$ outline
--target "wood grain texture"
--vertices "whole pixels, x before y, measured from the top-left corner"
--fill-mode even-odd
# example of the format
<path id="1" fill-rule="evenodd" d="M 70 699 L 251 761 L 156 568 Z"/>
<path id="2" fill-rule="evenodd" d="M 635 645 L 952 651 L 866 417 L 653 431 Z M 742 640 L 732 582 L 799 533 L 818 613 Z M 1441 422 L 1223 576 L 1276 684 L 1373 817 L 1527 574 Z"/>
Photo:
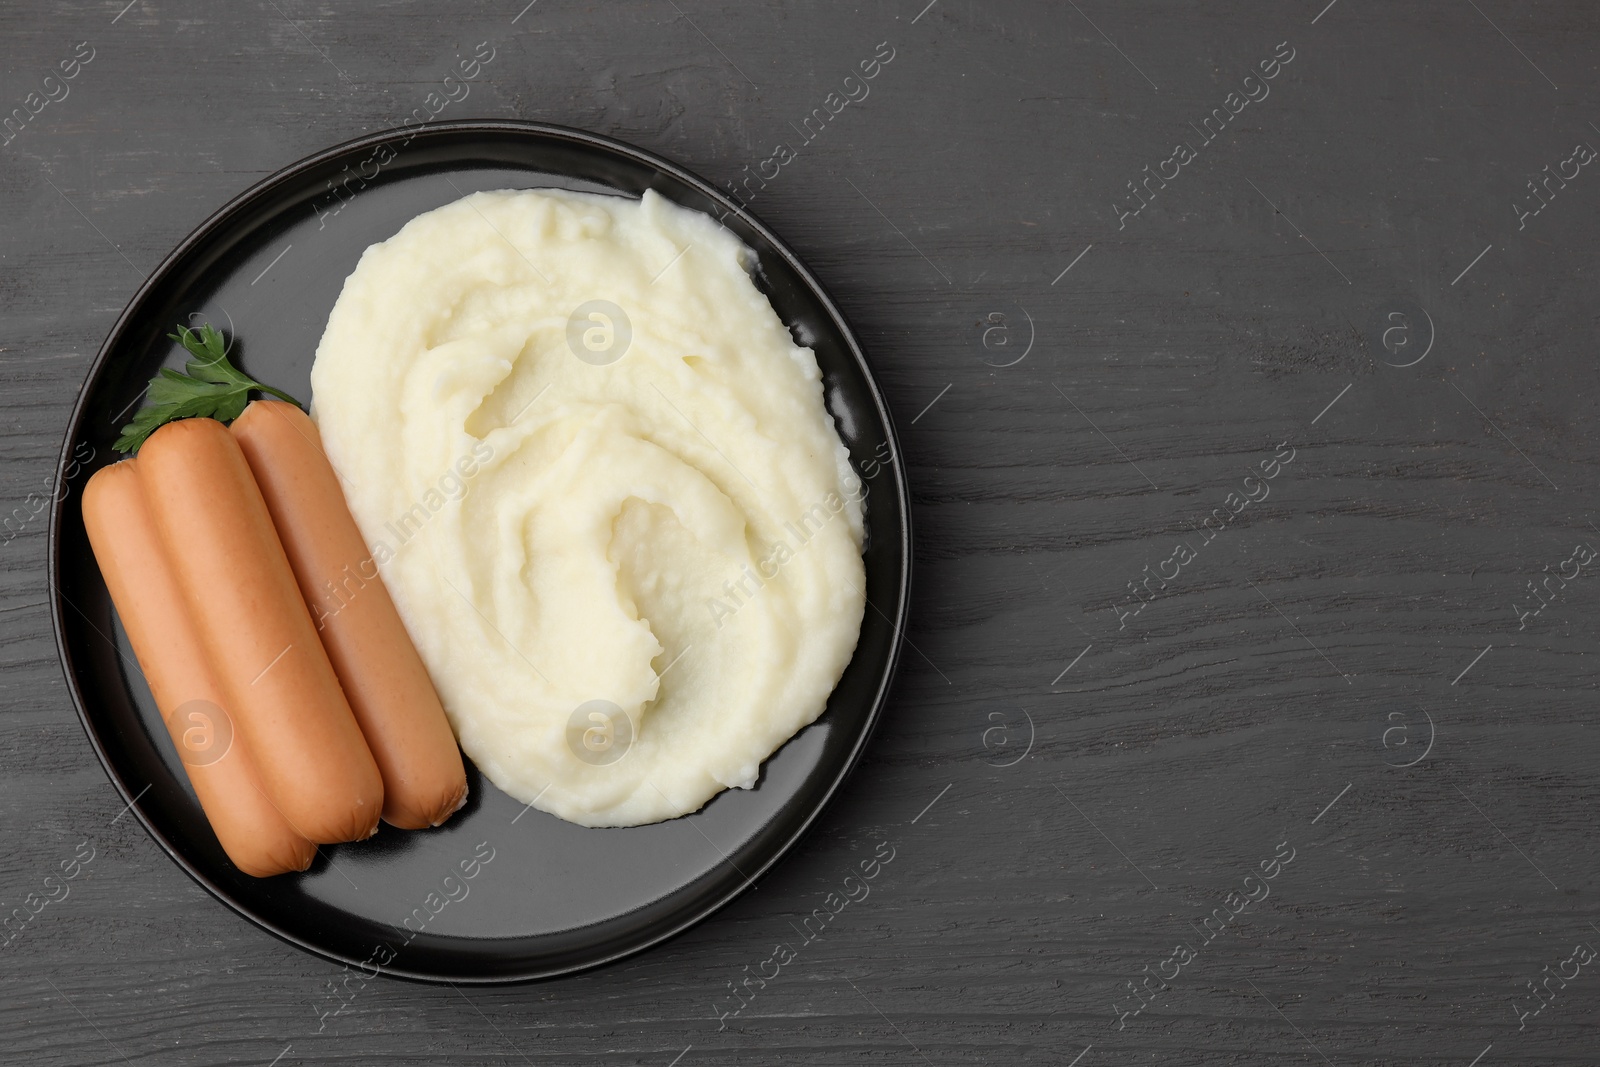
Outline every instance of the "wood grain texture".
<path id="1" fill-rule="evenodd" d="M 1600 576 L 1586 571 L 1522 629 L 1514 606 L 1581 541 L 1599 547 L 1595 267 L 1600 170 L 1587 166 L 1519 229 L 1527 181 L 1600 137 L 1595 92 L 1600 13 L 1582 0 L 1537 3 L 995 3 L 738 4 L 727 0 L 446 4 L 97 0 L 68 7 L 21 0 L 0 8 L 0 115 L 23 102 L 80 40 L 95 58 L 0 151 L 0 516 L 10 514 L 0 554 L 0 911 L 17 906 L 88 841 L 95 858 L 0 950 L 0 1059 L 25 1064 L 1013 1064 L 1577 1064 L 1594 1062 L 1600 974 L 1586 967 L 1520 1028 L 1516 1009 L 1580 941 L 1598 945 L 1594 647 L 1600 632 Z M 141 280 L 203 217 L 254 181 L 323 146 L 398 123 L 481 40 L 497 55 L 450 117 L 522 117 L 582 126 L 654 149 L 719 182 L 738 182 L 782 141 L 798 151 L 749 204 L 805 256 L 857 327 L 897 416 L 912 475 L 917 541 L 913 647 L 868 758 L 811 836 L 750 894 L 670 944 L 599 972 L 530 986 L 460 991 L 380 979 L 336 996 L 344 974 L 245 925 L 186 879 L 120 808 L 70 709 L 49 632 L 39 494 L 48 494 L 66 419 L 92 354 Z M 871 889 L 719 1029 L 730 992 L 882 840 L 896 852 Z M 896 52 L 870 87 L 806 144 L 798 127 L 882 41 Z M 1295 57 L 1209 144 L 1195 128 L 1283 41 Z M 1261 899 L 1208 941 L 1199 927 L 1284 842 L 1295 854 Z M 1260 499 L 1208 540 L 1201 525 L 1285 442 L 1295 453 Z M 1432 350 L 1412 367 L 1380 344 L 1391 310 L 1431 318 Z M 1120 228 L 1117 204 L 1182 141 L 1197 155 Z M 1159 570 L 1183 540 L 1195 557 L 1131 619 L 1128 583 Z M 1195 957 L 1140 1014 L 1129 984 L 1160 970 L 1182 941 Z"/>

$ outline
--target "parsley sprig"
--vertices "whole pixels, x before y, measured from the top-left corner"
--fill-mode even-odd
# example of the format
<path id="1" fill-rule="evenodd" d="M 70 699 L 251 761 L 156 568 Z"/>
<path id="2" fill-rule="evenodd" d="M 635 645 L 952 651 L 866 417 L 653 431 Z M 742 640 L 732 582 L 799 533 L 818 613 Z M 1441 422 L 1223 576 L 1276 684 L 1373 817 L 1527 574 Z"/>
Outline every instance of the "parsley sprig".
<path id="1" fill-rule="evenodd" d="M 299 401 L 283 392 L 253 380 L 229 363 L 222 334 L 207 322 L 196 332 L 181 324 L 169 338 L 180 343 L 192 356 L 182 373 L 165 367 L 151 380 L 144 405 L 122 431 L 113 448 L 124 453 L 135 452 L 154 431 L 167 422 L 189 417 L 210 417 L 226 422 L 237 418 L 248 404 L 250 391 L 261 391 L 299 406 Z"/>

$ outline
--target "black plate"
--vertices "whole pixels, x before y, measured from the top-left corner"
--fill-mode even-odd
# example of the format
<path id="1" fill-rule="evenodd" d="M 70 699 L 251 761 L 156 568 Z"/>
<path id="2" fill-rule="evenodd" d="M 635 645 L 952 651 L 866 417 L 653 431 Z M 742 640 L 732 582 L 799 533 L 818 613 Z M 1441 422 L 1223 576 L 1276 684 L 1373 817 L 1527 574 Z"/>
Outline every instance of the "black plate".
<path id="1" fill-rule="evenodd" d="M 487 983 L 547 977 L 613 960 L 681 932 L 736 896 L 798 840 L 859 758 L 884 702 L 897 660 L 909 593 L 910 531 L 904 470 L 886 406 L 854 338 L 834 304 L 790 249 L 706 181 L 639 149 L 581 131 L 519 122 L 458 122 L 367 136 L 299 162 L 248 191 L 205 222 L 163 262 L 121 315 L 94 362 L 66 435 L 49 539 L 52 619 L 69 690 L 100 761 L 145 828 L 196 881 L 242 915 L 286 941 L 337 961 L 413 978 Z M 640 196 L 645 189 L 719 218 L 759 255 L 758 283 L 799 340 L 815 350 L 839 429 L 867 486 L 867 609 L 858 647 L 823 716 L 766 761 L 757 789 L 725 791 L 693 816 L 633 829 L 586 829 L 521 806 L 468 767 L 473 796 L 467 808 L 442 828 L 422 833 L 385 829 L 368 842 L 331 848 L 307 873 L 257 881 L 238 872 L 222 852 L 200 810 L 143 680 L 127 666 L 130 651 L 87 543 L 79 506 L 81 487 L 92 471 L 116 458 L 110 446 L 158 366 L 179 366 L 182 354 L 164 337 L 176 322 L 209 319 L 240 338 L 235 353 L 246 372 L 306 399 L 313 355 L 333 303 L 365 247 L 394 235 L 408 219 L 476 190 L 552 187 Z"/>

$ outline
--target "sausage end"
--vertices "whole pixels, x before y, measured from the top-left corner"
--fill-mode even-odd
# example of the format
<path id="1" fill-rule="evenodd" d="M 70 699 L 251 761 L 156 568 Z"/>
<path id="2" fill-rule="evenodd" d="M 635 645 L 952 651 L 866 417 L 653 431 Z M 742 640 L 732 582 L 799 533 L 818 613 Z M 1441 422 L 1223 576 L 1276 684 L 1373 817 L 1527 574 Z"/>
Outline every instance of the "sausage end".
<path id="1" fill-rule="evenodd" d="M 255 878 L 273 877 L 281 874 L 302 872 L 309 868 L 316 855 L 316 846 L 303 839 L 285 846 L 285 851 L 277 852 L 265 856 L 247 857 L 234 856 L 230 852 L 230 857 L 241 872 Z"/>
<path id="2" fill-rule="evenodd" d="M 464 775 L 457 786 L 442 796 L 436 804 L 426 809 L 384 810 L 383 821 L 401 830 L 421 830 L 440 826 L 464 807 L 470 793 Z"/>

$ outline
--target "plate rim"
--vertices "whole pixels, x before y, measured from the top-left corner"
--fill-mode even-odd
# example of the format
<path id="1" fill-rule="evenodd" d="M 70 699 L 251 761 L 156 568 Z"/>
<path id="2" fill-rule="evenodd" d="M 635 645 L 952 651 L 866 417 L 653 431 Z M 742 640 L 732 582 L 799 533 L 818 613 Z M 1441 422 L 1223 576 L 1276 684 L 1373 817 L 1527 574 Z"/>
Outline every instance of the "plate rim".
<path id="1" fill-rule="evenodd" d="M 359 968 L 377 965 L 347 957 L 299 937 L 247 909 L 180 853 L 144 812 L 128 783 L 123 781 L 94 727 L 73 669 L 65 631 L 64 595 L 61 591 L 61 528 L 68 495 L 61 492 L 90 395 L 99 383 L 134 314 L 155 287 L 213 230 L 285 181 L 339 157 L 402 138 L 412 139 L 449 134 L 507 134 L 571 142 L 652 166 L 707 196 L 755 230 L 801 279 L 833 321 L 862 374 L 889 444 L 901 516 L 898 533 L 901 554 L 895 614 L 886 617 L 894 633 L 864 725 L 821 797 L 789 831 L 767 859 L 746 878 L 636 942 L 585 962 L 507 975 L 453 976 L 387 965 L 378 968 L 384 976 L 431 984 L 509 985 L 541 981 L 590 971 L 647 951 L 695 927 L 749 891 L 805 837 L 857 767 L 880 722 L 900 667 L 911 600 L 912 536 L 911 502 L 902 445 L 883 392 L 853 329 L 825 287 L 793 249 L 742 204 L 709 181 L 657 153 L 610 136 L 559 124 L 513 119 L 458 119 L 431 123 L 419 129 L 392 127 L 341 142 L 303 157 L 258 180 L 210 213 L 160 261 L 130 296 L 89 365 L 68 416 L 56 469 L 47 532 L 46 580 L 54 645 L 74 711 L 99 763 L 128 810 L 177 867 L 230 912 L 284 942 L 322 960 Z"/>

